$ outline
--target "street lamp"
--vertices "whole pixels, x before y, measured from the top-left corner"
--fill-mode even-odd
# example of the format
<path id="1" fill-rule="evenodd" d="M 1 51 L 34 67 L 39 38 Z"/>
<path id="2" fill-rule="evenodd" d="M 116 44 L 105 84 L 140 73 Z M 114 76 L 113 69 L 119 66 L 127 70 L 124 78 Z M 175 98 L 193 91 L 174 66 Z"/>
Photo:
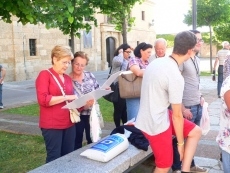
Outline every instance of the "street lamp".
<path id="1" fill-rule="evenodd" d="M 197 25 L 197 9 L 196 0 L 192 0 L 192 22 L 193 30 L 195 30 Z"/>

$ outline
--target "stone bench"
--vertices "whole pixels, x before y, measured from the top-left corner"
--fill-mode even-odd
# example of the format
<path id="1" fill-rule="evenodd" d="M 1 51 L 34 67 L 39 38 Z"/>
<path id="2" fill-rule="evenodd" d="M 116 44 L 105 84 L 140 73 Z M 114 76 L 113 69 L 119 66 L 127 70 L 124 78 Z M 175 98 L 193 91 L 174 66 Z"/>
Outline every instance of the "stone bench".
<path id="1" fill-rule="evenodd" d="M 104 162 L 95 161 L 79 155 L 81 153 L 95 144 L 91 144 L 86 146 L 82 148 L 72 152 L 66 155 L 51 162 L 41 166 L 33 170 L 29 171 L 29 173 L 71 173 L 75 172 L 80 173 L 121 173 L 125 172 L 127 173 L 133 169 L 152 155 L 152 151 L 150 147 L 149 146 L 148 151 L 144 151 L 137 148 L 130 144 L 128 149 L 123 152 L 108 162 L 102 163 Z"/>

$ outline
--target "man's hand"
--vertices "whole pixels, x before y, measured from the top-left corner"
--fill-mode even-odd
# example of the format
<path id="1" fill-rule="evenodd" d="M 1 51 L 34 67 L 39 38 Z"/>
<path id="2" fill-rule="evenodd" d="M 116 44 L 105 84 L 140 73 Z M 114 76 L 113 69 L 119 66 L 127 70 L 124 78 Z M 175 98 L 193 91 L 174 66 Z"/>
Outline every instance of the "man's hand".
<path id="1" fill-rule="evenodd" d="M 191 113 L 190 109 L 186 109 L 186 107 L 183 111 L 183 114 L 184 118 L 189 119 L 187 120 L 191 120 L 193 117 L 192 113 Z"/>
<path id="2" fill-rule="evenodd" d="M 201 95 L 200 101 L 200 105 L 203 106 L 203 105 L 205 101 L 205 100 Z"/>

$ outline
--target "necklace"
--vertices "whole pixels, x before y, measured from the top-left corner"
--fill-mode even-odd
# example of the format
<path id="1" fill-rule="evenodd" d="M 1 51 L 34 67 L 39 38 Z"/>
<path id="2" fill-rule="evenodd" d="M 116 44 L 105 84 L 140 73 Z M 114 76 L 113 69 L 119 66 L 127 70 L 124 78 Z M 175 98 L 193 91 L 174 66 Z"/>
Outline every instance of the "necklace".
<path id="1" fill-rule="evenodd" d="M 196 73 L 198 77 L 199 75 L 199 68 L 197 63 L 196 56 L 194 56 L 194 61 L 190 56 L 190 58 L 192 61 L 196 70 Z"/>
<path id="2" fill-rule="evenodd" d="M 177 64 L 179 68 L 179 65 L 175 58 L 174 57 L 170 55 L 169 57 L 172 58 Z"/>

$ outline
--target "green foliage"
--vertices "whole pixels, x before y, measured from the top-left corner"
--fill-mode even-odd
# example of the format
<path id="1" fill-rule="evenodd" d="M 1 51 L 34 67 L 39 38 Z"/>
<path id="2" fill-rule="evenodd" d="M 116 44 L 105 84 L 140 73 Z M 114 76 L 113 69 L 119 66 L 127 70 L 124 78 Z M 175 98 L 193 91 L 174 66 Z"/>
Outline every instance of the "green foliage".
<path id="1" fill-rule="evenodd" d="M 219 24 L 220 23 L 225 22 L 228 17 L 230 13 L 229 4 L 229 0 L 215 1 L 217 0 L 197 0 L 197 25 L 198 27 L 205 26 L 215 26 Z M 185 23 L 188 25 L 192 25 L 192 10 L 189 10 L 187 14 L 185 15 L 184 22 Z"/>
<path id="2" fill-rule="evenodd" d="M 229 41 L 230 39 L 229 26 L 230 28 L 230 20 L 224 23 L 221 23 L 216 26 L 213 27 L 213 29 L 215 33 L 216 38 L 220 41 L 219 42 L 225 41 Z"/>
<path id="3" fill-rule="evenodd" d="M 130 31 L 134 23 L 135 19 L 135 18 L 130 16 L 131 12 L 132 9 L 135 4 L 135 3 L 139 2 L 140 3 L 143 1 L 141 0 L 125 0 L 127 1 L 121 0 L 109 0 L 107 4 L 107 0 L 103 0 L 105 1 L 100 1 L 100 3 L 96 4 L 99 6 L 96 6 L 100 9 L 100 13 L 107 14 L 110 19 L 111 19 L 111 23 L 115 25 L 115 29 L 122 32 L 123 38 L 123 42 L 127 42 L 127 32 Z"/>
<path id="4" fill-rule="evenodd" d="M 15 172 L 20 173 L 28 172 L 30 170 L 34 169 L 39 166 L 45 164 L 45 160 L 46 154 L 44 142 L 43 138 L 40 136 L 34 136 L 26 135 L 14 134 L 1 131 L 0 132 L 0 146 L 1 150 L 0 155 L 0 172 L 3 173 Z"/>

